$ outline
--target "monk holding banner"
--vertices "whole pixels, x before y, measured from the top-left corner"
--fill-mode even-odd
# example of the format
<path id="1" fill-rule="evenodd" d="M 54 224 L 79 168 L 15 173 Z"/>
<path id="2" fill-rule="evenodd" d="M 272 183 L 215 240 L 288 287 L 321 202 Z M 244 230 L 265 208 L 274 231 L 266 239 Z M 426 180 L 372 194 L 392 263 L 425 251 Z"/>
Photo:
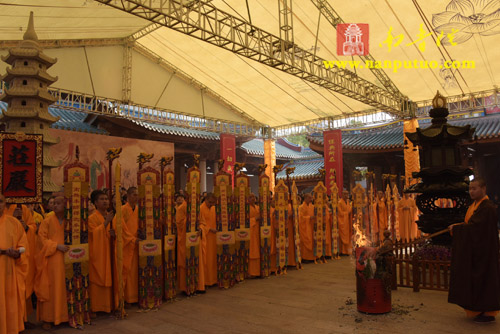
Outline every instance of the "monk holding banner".
<path id="1" fill-rule="evenodd" d="M 53 324 L 58 325 L 63 322 L 68 322 L 68 308 L 65 277 L 65 271 L 64 254 L 69 250 L 69 246 L 64 244 L 64 220 L 64 198 L 62 194 L 55 196 L 53 210 L 54 214 L 48 216 L 41 224 L 38 235 L 41 248 L 36 255 L 37 271 L 35 289 L 36 294 L 38 298 L 37 311 L 37 319 L 43 322 L 42 329 L 49 330 Z"/>
<path id="2" fill-rule="evenodd" d="M 204 272 L 205 286 L 211 286 L 217 284 L 217 255 L 216 232 L 217 234 L 216 225 L 216 214 L 215 210 L 216 198 L 213 193 L 207 193 L 205 200 L 200 206 L 200 227 L 202 234 L 201 247 L 203 263 L 204 263 Z"/>
<path id="3" fill-rule="evenodd" d="M 131 248 L 124 258 L 124 267 L 129 268 L 127 276 L 125 276 L 124 298 L 126 303 L 130 304 L 138 302 L 138 248 L 135 242 L 130 245 Z M 122 208 L 123 219 L 125 228 L 133 237 L 137 238 L 138 222 L 138 192 L 137 187 L 130 187 L 127 191 L 127 203 Z"/>
<path id="4" fill-rule="evenodd" d="M 299 208 L 299 224 L 301 247 L 301 251 L 302 259 L 308 260 L 312 261 L 315 260 L 315 256 L 313 252 L 313 234 L 314 212 L 314 206 L 312 203 L 312 194 L 305 194 L 303 203 Z"/>
<path id="5" fill-rule="evenodd" d="M 28 259 L 25 252 L 27 245 L 26 235 L 20 222 L 16 218 L 5 213 L 5 197 L 0 193 L 0 334 L 18 333 L 24 330 L 24 324 L 23 319 L 25 307 L 25 280 L 28 273 Z"/>
<path id="6" fill-rule="evenodd" d="M 349 202 L 347 189 L 342 192 L 342 197 L 338 204 L 338 226 L 340 238 L 341 245 L 340 249 L 340 253 L 344 255 L 350 255 L 352 252 L 352 207 Z"/>
<path id="7" fill-rule="evenodd" d="M 178 193 L 175 198 L 175 202 L 176 206 L 175 211 L 175 220 L 177 231 L 177 284 L 179 291 L 182 291 L 186 293 L 186 232 L 187 210 L 187 203 L 185 200 L 184 195 Z"/>

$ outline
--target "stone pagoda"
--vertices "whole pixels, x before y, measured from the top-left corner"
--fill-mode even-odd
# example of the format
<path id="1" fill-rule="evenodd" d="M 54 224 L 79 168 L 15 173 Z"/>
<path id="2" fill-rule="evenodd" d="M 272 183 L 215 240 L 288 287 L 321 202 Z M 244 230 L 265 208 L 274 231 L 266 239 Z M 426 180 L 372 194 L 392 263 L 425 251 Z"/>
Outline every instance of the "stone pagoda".
<path id="1" fill-rule="evenodd" d="M 33 12 L 31 12 L 27 29 L 19 45 L 10 49 L 8 54 L 1 59 L 12 66 L 6 69 L 7 73 L 0 78 L 5 84 L 5 89 L 0 96 L 0 100 L 8 103 L 8 109 L 1 114 L 0 122 L 6 123 L 6 131 L 11 133 L 22 132 L 28 134 L 43 134 L 43 193 L 59 191 L 59 187 L 51 181 L 51 169 L 60 165 L 50 156 L 49 147 L 59 142 L 59 139 L 51 136 L 49 131 L 50 126 L 59 119 L 51 115 L 48 110 L 49 105 L 58 100 L 48 92 L 48 87 L 58 79 L 47 74 L 47 69 L 56 63 L 57 59 L 45 55 L 38 42 L 38 38 L 34 28 Z"/>
<path id="2" fill-rule="evenodd" d="M 446 107 L 446 99 L 438 93 L 433 100 L 433 107 L 428 114 L 432 119 L 432 124 L 426 128 L 417 128 L 415 132 L 405 132 L 406 135 L 413 145 L 421 147 L 420 153 L 421 171 L 413 174 L 413 178 L 419 178 L 420 182 L 409 187 L 405 192 L 412 193 L 417 193 L 416 204 L 422 213 L 417 223 L 420 230 L 431 234 L 442 230 L 454 223 L 463 222 L 470 200 L 468 192 L 469 178 L 473 171 L 462 164 L 459 144 L 463 141 L 471 140 L 475 129 L 469 125 L 463 126 L 455 126 L 448 124 L 447 117 L 449 113 Z M 433 242 L 439 244 L 450 244 L 451 240 L 450 234 L 446 233 L 434 238 Z"/>

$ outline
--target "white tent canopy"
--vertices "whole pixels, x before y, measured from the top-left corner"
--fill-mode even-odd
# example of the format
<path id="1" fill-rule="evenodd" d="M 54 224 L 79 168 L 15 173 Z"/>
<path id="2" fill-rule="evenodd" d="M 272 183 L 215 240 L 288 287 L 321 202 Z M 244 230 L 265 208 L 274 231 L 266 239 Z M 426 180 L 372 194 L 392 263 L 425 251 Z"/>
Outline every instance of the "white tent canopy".
<path id="1" fill-rule="evenodd" d="M 249 21 L 250 12 L 252 26 L 280 37 L 279 1 L 282 9 L 292 1 L 280 0 L 252 0 L 246 1 L 216 0 L 210 1 L 152 0 L 144 1 L 35 0 L 19 1 L 7 0 L 0 3 L 0 54 L 5 54 L 8 47 L 21 39 L 27 24 L 30 10 L 34 12 L 36 32 L 46 47 L 46 54 L 58 58 L 58 63 L 48 72 L 60 78 L 53 86 L 76 92 L 120 100 L 194 116 L 213 118 L 232 122 L 279 127 L 329 117 L 348 117 L 353 113 L 376 108 L 285 72 L 167 27 L 153 24 L 154 18 L 147 20 L 117 8 L 131 9 L 143 5 L 165 13 L 170 3 L 193 10 L 197 6 L 211 6 L 242 21 Z M 500 75 L 500 0 L 416 0 L 410 1 L 366 0 L 356 1 L 329 0 L 325 3 L 346 23 L 367 23 L 369 27 L 369 52 L 374 59 L 389 67 L 383 70 L 401 93 L 413 101 L 431 99 L 438 89 L 445 96 L 476 93 L 496 89 Z M 316 4 L 323 1 L 295 0 L 292 6 L 293 44 L 325 60 L 347 61 L 361 58 L 337 55 L 337 32 L 324 15 L 320 17 Z M 368 68 L 351 69 L 347 64 L 347 69 L 382 89 L 383 85 Z M 437 68 L 401 68 L 395 71 L 394 64 L 419 65 L 421 61 L 436 62 Z M 445 61 L 474 64 L 474 68 L 447 69 L 442 66 Z M 6 64 L 1 63 L 0 73 L 5 73 Z M 395 40 L 387 44 L 390 31 Z M 432 37 L 427 26 L 434 30 Z M 206 30 L 217 31 L 217 26 Z"/>

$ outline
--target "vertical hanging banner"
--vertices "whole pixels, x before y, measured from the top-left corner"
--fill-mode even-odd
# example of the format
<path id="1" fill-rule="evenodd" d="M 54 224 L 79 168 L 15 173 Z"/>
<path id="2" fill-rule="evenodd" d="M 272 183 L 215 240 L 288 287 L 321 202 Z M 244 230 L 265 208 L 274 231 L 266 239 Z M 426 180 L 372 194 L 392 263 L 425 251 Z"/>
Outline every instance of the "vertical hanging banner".
<path id="1" fill-rule="evenodd" d="M 76 328 L 90 322 L 89 273 L 88 219 L 89 167 L 78 161 L 79 155 L 79 150 L 77 146 L 76 151 L 76 162 L 64 166 L 64 186 L 65 208 L 64 233 L 64 244 L 70 247 L 64 255 L 66 292 L 67 296 L 68 316 L 68 321 L 70 326 Z"/>
<path id="2" fill-rule="evenodd" d="M 393 211 L 393 206 L 392 195 L 391 191 L 390 182 L 387 182 L 385 194 L 386 200 L 387 216 L 387 220 L 388 224 L 387 229 L 391 231 L 391 236 L 394 237 L 395 235 L 395 225 Z"/>
<path id="3" fill-rule="evenodd" d="M 234 180 L 234 168 L 236 161 L 236 149 L 235 136 L 228 134 L 220 134 L 220 139 L 221 145 L 220 149 L 221 155 L 221 159 L 223 159 L 225 163 L 224 166 L 223 171 L 229 173 L 231 176 L 231 180 L 233 184 Z"/>
<path id="4" fill-rule="evenodd" d="M 200 235 L 198 232 L 199 225 L 200 195 L 200 187 L 201 173 L 199 169 L 199 155 L 194 155 L 194 166 L 190 168 L 187 173 L 187 183 L 186 187 L 187 197 L 186 196 L 187 206 L 186 235 L 186 294 L 189 296 L 196 292 L 199 278 L 199 266 L 200 244 Z"/>
<path id="5" fill-rule="evenodd" d="M 160 160 L 161 173 L 162 177 L 162 201 L 161 206 L 163 226 L 163 248 L 164 254 L 163 258 L 164 292 L 164 296 L 166 300 L 171 300 L 175 299 L 177 291 L 176 290 L 177 273 L 176 266 L 176 231 L 174 222 L 175 216 L 174 193 L 175 195 L 175 182 L 174 173 L 171 168 L 167 168 L 171 163 L 174 157 L 162 157 Z"/>
<path id="6" fill-rule="evenodd" d="M 271 201 L 270 190 L 270 180 L 269 176 L 265 174 L 266 169 L 266 165 L 259 165 L 259 206 L 261 215 L 260 228 L 260 269 L 261 277 L 268 277 L 270 274 L 270 268 L 271 232 L 271 226 L 270 205 Z"/>
<path id="7" fill-rule="evenodd" d="M 235 242 L 236 252 L 235 256 L 236 270 L 236 281 L 242 281 L 248 277 L 250 241 L 250 230 L 249 207 L 247 201 L 249 194 L 249 178 L 244 172 L 239 172 L 235 178 L 235 185 L 233 195 L 234 202 L 233 203 L 233 207 L 235 223 Z"/>
<path id="8" fill-rule="evenodd" d="M 139 170 L 137 174 L 137 179 L 139 199 L 138 201 L 139 213 L 139 222 L 138 235 L 141 240 L 139 243 L 139 307 L 142 309 L 150 309 L 157 308 L 162 304 L 163 286 L 163 282 L 161 282 L 163 266 L 162 259 L 162 232 L 160 216 L 160 172 L 152 167 L 146 167 Z"/>
<path id="9" fill-rule="evenodd" d="M 280 180 L 275 188 L 275 220 L 277 224 L 276 229 L 276 256 L 277 274 L 286 274 L 286 268 L 288 261 L 288 233 L 287 228 L 289 196 L 288 187 L 285 185 L 283 180 Z"/>
<path id="10" fill-rule="evenodd" d="M 332 184 L 336 182 L 338 191 L 343 191 L 343 166 L 342 143 L 342 131 L 338 129 L 336 130 L 323 131 L 324 149 L 324 167 L 326 172 L 325 179 L 325 185 L 330 196 Z"/>
<path id="11" fill-rule="evenodd" d="M 265 172 L 268 177 L 269 177 L 270 183 L 270 191 L 274 191 L 275 183 L 274 175 L 273 174 L 273 170 L 276 165 L 276 157 L 275 140 L 273 139 L 265 139 L 264 142 L 264 162 L 267 166 Z"/>
<path id="12" fill-rule="evenodd" d="M 216 236 L 217 250 L 217 267 L 218 287 L 227 289 L 235 285 L 236 280 L 234 274 L 234 270 L 235 265 L 233 260 L 235 251 L 235 237 L 233 217 L 232 194 L 232 175 L 223 171 L 224 159 L 219 161 L 219 171 L 214 177 L 214 193 L 217 199 L 216 208 L 216 226 L 217 232 Z"/>
<path id="13" fill-rule="evenodd" d="M 298 269 L 302 269 L 301 259 L 300 243 L 299 220 L 299 211 L 300 201 L 298 189 L 294 180 L 292 186 L 292 206 L 294 233 L 295 258 Z"/>
<path id="14" fill-rule="evenodd" d="M 332 259 L 340 259 L 339 250 L 339 238 L 337 213 L 339 198 L 337 184 L 333 183 L 330 193 L 331 193 L 332 225 L 331 234 L 332 232 L 332 241 L 331 245 L 332 249 Z"/>
<path id="15" fill-rule="evenodd" d="M 5 197 L 7 203 L 21 203 L 25 204 L 34 203 L 40 203 L 42 200 L 42 190 L 43 178 L 42 174 L 43 162 L 43 146 L 42 135 L 25 134 L 20 132 L 15 134 L 11 133 L 0 133 L 0 158 L 1 162 L 0 167 L 0 188 L 2 193 Z"/>
<path id="16" fill-rule="evenodd" d="M 327 190 L 322 181 L 319 181 L 315 187 L 313 191 L 314 195 L 314 213 L 315 217 L 314 221 L 313 240 L 313 252 L 316 259 L 324 259 L 325 255 L 326 227 L 326 216 Z"/>
<path id="17" fill-rule="evenodd" d="M 405 172 L 405 187 L 408 187 L 418 182 L 418 180 L 413 178 L 413 172 L 420 172 L 419 150 L 418 146 L 414 146 L 412 142 L 408 139 L 406 133 L 411 132 L 416 132 L 419 126 L 418 122 L 419 121 L 415 118 L 408 120 L 404 121 L 404 150 Z"/>

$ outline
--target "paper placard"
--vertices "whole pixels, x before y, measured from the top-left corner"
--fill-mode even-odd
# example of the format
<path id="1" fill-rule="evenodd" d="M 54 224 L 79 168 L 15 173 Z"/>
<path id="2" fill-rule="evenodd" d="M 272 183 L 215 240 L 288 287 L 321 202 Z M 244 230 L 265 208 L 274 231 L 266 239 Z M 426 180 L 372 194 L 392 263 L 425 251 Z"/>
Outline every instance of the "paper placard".
<path id="1" fill-rule="evenodd" d="M 217 245 L 234 244 L 236 239 L 235 238 L 235 232 L 233 231 L 226 231 L 222 232 L 217 232 L 216 237 L 216 239 Z"/>
<path id="2" fill-rule="evenodd" d="M 139 242 L 139 255 L 140 257 L 145 256 L 154 256 L 161 255 L 162 251 L 161 250 L 161 240 L 143 240 Z"/>
<path id="3" fill-rule="evenodd" d="M 250 229 L 248 228 L 239 228 L 241 229 L 237 229 L 234 231 L 235 235 L 235 240 L 238 241 L 249 241 L 250 239 Z"/>
<path id="4" fill-rule="evenodd" d="M 89 251 L 88 244 L 80 244 L 76 245 L 67 245 L 69 246 L 69 250 L 68 251 L 64 253 L 64 260 L 65 264 L 67 264 L 79 262 L 84 262 L 89 261 Z"/>

